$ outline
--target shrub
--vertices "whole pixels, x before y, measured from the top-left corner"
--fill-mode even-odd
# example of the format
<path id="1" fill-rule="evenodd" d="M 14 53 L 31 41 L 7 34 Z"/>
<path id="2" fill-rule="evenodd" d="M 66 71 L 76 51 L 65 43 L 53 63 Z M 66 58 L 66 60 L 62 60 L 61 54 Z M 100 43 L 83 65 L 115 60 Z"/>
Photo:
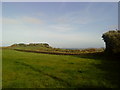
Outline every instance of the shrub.
<path id="1" fill-rule="evenodd" d="M 23 43 L 19 43 L 19 44 L 16 45 L 18 46 L 25 46 L 27 45 Z"/>
<path id="2" fill-rule="evenodd" d="M 44 48 L 45 47 L 49 47 L 49 44 L 45 43 L 43 43 Z"/>
<path id="3" fill-rule="evenodd" d="M 116 30 L 118 31 L 109 31 L 105 33 L 104 33 L 102 37 L 106 45 L 106 47 L 105 51 L 109 53 L 115 54 L 120 53 L 120 30 Z"/>

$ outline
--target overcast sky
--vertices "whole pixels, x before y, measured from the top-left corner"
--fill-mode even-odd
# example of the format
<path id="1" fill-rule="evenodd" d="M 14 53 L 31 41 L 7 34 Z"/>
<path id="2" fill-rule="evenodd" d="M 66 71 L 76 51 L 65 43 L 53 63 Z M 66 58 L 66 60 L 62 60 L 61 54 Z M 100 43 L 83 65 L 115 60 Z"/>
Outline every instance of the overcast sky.
<path id="1" fill-rule="evenodd" d="M 104 43 L 101 37 L 103 33 L 109 30 L 109 29 L 113 29 L 117 28 L 116 26 L 118 23 L 118 3 L 116 2 L 102 2 L 89 2 L 91 3 L 85 2 L 75 2 L 77 3 L 69 2 L 55 2 L 44 2 L 46 3 L 40 2 L 34 2 L 36 3 L 30 2 L 17 3 L 13 2 L 3 2 L 2 6 L 2 10 L 3 16 L 2 15 L 3 23 L 3 34 L 2 32 L 3 38 L 3 43 L 2 41 L 3 46 L 10 45 L 16 43 L 28 43 L 45 42 L 49 44 L 54 47 L 63 48 L 87 48 L 96 47 L 94 48 L 104 47 Z"/>

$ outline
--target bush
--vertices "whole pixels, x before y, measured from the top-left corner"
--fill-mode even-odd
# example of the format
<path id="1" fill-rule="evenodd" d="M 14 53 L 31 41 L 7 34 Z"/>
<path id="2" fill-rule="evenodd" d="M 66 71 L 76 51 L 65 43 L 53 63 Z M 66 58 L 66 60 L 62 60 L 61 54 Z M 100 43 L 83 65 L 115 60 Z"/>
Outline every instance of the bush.
<path id="1" fill-rule="evenodd" d="M 115 54 L 120 53 L 120 30 L 116 30 L 118 31 L 111 31 L 104 33 L 102 37 L 105 42 L 106 46 L 106 47 L 105 51 L 109 53 Z"/>
<path id="2" fill-rule="evenodd" d="M 20 44 L 15 44 L 11 45 L 11 47 L 22 46 L 27 47 L 25 46 L 30 46 L 34 47 L 32 46 L 37 47 L 35 46 L 39 47 L 43 47 L 50 48 L 53 48 L 48 45 L 50 44 L 44 43 L 28 43 L 30 44 L 18 43 Z"/>
<path id="3" fill-rule="evenodd" d="M 49 44 L 45 43 L 43 43 L 43 46 L 48 48 L 49 46 Z"/>
<path id="4" fill-rule="evenodd" d="M 19 44 L 16 45 L 18 46 L 25 46 L 27 45 L 23 43 L 19 43 Z"/>

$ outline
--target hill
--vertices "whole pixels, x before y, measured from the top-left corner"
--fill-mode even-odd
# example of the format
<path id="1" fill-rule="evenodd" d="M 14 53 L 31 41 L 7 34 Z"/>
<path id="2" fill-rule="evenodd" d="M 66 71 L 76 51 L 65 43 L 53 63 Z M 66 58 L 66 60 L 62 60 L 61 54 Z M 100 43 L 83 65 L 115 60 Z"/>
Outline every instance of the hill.
<path id="1" fill-rule="evenodd" d="M 94 48 L 82 49 L 78 49 L 74 50 L 68 49 L 54 48 L 49 45 L 50 44 L 44 43 L 33 43 L 27 44 L 22 43 L 18 44 L 14 44 L 9 47 L 11 49 L 17 50 L 20 51 L 30 52 L 43 53 L 52 54 L 67 55 L 77 55 L 82 54 L 86 53 L 84 54 L 89 53 L 97 53 L 102 52 L 105 50 L 102 48 Z"/>

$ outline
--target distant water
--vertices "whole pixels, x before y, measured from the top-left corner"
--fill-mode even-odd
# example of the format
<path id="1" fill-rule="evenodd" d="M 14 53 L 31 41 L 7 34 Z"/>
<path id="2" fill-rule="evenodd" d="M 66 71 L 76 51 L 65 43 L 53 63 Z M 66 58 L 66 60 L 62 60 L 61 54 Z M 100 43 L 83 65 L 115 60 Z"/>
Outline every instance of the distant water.
<path id="1" fill-rule="evenodd" d="M 78 50 L 82 49 L 86 49 L 84 48 L 60 48 L 63 49 L 68 49 L 73 50 L 77 50 L 80 49 Z"/>
<path id="2" fill-rule="evenodd" d="M 80 50 L 87 49 L 91 49 L 89 48 L 59 48 L 61 49 L 65 49 L 76 50 Z M 100 47 L 103 48 L 105 47 Z M 91 46 L 91 48 L 92 48 L 92 47 Z"/>

